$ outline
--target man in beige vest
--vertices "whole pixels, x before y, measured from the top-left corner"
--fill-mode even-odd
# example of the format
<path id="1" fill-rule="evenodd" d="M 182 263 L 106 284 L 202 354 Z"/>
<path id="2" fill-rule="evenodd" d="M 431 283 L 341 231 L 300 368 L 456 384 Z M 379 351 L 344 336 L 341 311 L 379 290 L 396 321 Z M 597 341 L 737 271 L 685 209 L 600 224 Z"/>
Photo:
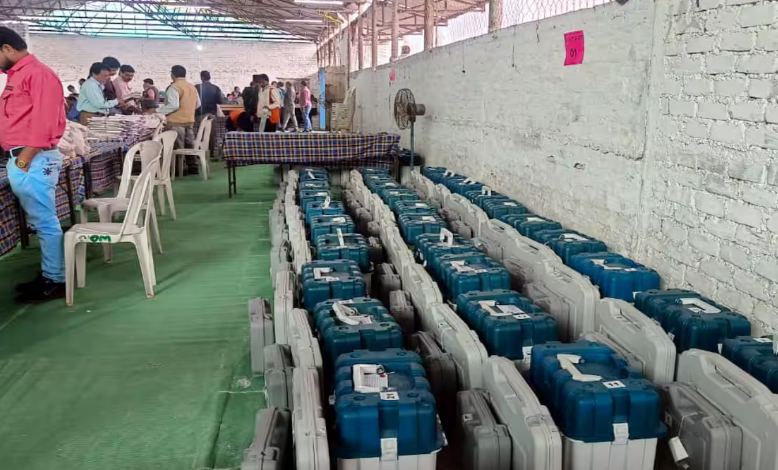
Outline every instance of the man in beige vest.
<path id="1" fill-rule="evenodd" d="M 201 104 L 199 95 L 193 84 L 186 81 L 186 70 L 183 66 L 175 65 L 171 71 L 172 84 L 166 90 L 165 102 L 156 112 L 167 116 L 167 127 L 178 132 L 177 148 L 193 147 L 194 138 L 195 113 Z M 196 160 L 192 157 L 188 157 L 188 174 L 197 174 L 198 170 Z"/>

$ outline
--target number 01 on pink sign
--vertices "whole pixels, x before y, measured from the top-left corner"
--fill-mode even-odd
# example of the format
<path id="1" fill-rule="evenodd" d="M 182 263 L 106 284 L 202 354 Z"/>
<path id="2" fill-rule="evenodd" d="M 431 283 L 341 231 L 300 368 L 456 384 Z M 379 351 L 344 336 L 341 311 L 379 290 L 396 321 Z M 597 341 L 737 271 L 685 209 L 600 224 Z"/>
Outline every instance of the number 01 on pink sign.
<path id="1" fill-rule="evenodd" d="M 583 31 L 575 31 L 564 34 L 564 37 L 566 54 L 564 66 L 578 65 L 583 63 L 584 55 L 584 35 Z"/>

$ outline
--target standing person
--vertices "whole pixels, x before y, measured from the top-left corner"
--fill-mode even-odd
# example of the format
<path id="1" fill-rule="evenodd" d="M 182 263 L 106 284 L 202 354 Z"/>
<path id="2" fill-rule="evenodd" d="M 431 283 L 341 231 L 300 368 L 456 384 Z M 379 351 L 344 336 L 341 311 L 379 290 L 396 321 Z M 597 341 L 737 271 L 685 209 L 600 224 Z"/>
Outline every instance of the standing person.
<path id="1" fill-rule="evenodd" d="M 309 88 L 306 79 L 301 82 L 302 89 L 299 94 L 298 100 L 302 111 L 302 115 L 304 124 L 304 132 L 312 132 L 312 124 L 310 118 L 310 114 L 312 106 L 311 97 L 311 92 Z"/>
<path id="2" fill-rule="evenodd" d="M 257 110 L 259 86 L 259 79 L 260 75 L 253 75 L 251 84 L 243 90 L 242 96 L 243 94 L 244 109 L 251 116 L 257 116 Z"/>
<path id="3" fill-rule="evenodd" d="M 79 83 L 79 89 L 81 88 L 86 81 L 86 79 L 82 79 L 84 78 L 80 79 L 78 83 Z"/>
<path id="4" fill-rule="evenodd" d="M 259 88 L 257 112 L 257 118 L 261 120 L 263 113 L 267 117 L 266 122 L 265 129 L 260 129 L 260 132 L 275 132 L 280 121 L 281 98 L 278 89 L 269 85 L 269 77 L 265 74 L 259 74 Z"/>
<path id="5" fill-rule="evenodd" d="M 110 69 L 104 64 L 100 62 L 95 62 L 90 68 L 90 77 L 84 83 L 81 88 L 78 98 L 77 105 L 77 109 L 80 113 L 80 123 L 84 125 L 88 124 L 90 118 L 94 116 L 107 116 L 110 109 L 118 105 L 123 105 L 125 101 L 118 99 L 107 100 L 104 95 L 104 83 L 109 80 Z"/>
<path id="6" fill-rule="evenodd" d="M 159 113 L 167 116 L 167 124 L 169 128 L 176 131 L 178 135 L 177 142 L 177 148 L 192 147 L 194 139 L 195 112 L 201 105 L 200 98 L 195 87 L 186 80 L 186 69 L 179 65 L 174 65 L 171 70 L 172 84 L 166 89 L 166 97 L 164 105 L 158 108 Z M 193 157 L 187 155 L 188 163 L 188 174 L 198 174 L 197 160 Z"/>
<path id="7" fill-rule="evenodd" d="M 148 78 L 143 80 L 143 88 L 141 105 L 145 113 L 150 114 L 155 114 L 159 105 L 159 99 L 160 95 L 158 89 L 154 85 L 154 81 L 150 78 Z"/>
<path id="8" fill-rule="evenodd" d="M 217 106 L 226 103 L 225 98 L 220 88 L 210 82 L 211 78 L 209 71 L 200 71 L 201 84 L 194 85 L 202 105 L 196 110 L 196 125 L 198 129 L 204 116 L 211 115 L 216 116 L 218 111 Z M 213 151 L 213 146 L 215 142 L 215 136 L 216 126 L 212 124 L 209 142 L 209 151 Z"/>
<path id="9" fill-rule="evenodd" d="M 278 81 L 276 85 L 276 89 L 277 89 L 281 99 L 280 118 L 279 127 L 282 123 L 285 111 L 285 92 L 286 92 L 283 81 Z M 283 132 L 286 128 L 282 127 L 278 130 Z"/>
<path id="10" fill-rule="evenodd" d="M 72 95 L 76 95 L 78 94 L 74 86 L 72 85 L 68 85 L 67 89 L 70 94 Z"/>
<path id="11" fill-rule="evenodd" d="M 233 90 L 233 94 L 235 97 L 236 98 L 241 96 L 241 92 L 239 87 L 237 86 L 235 86 Z"/>
<path id="12" fill-rule="evenodd" d="M 0 114 L 0 144 L 10 158 L 7 165 L 7 174 L 11 187 L 30 223 L 38 233 L 42 255 L 42 272 L 35 280 L 16 286 L 17 302 L 40 302 L 65 297 L 65 280 L 63 236 L 56 209 L 56 188 L 62 163 L 62 156 L 57 147 L 66 127 L 61 82 L 55 73 L 27 51 L 27 44 L 17 33 L 8 28 L 0 27 L 0 67 L 8 76 L 6 86 L 0 98 L 2 110 Z"/>
<path id="13" fill-rule="evenodd" d="M 215 116 L 217 113 L 217 105 L 225 104 L 225 99 L 221 89 L 218 86 L 211 83 L 211 77 L 209 71 L 201 71 L 200 75 L 202 83 L 195 86 L 201 101 L 202 105 L 197 111 L 197 116 L 200 117 L 204 115 L 210 114 Z"/>
<path id="14" fill-rule="evenodd" d="M 113 81 L 113 86 L 117 99 L 122 99 L 126 101 L 122 108 L 125 114 L 131 114 L 138 111 L 134 97 L 129 97 L 134 93 L 129 83 L 133 80 L 135 72 L 134 68 L 129 65 L 125 64 L 120 67 L 118 76 Z"/>
<path id="15" fill-rule="evenodd" d="M 108 56 L 102 59 L 102 63 L 108 67 L 109 71 L 109 75 L 107 80 L 104 84 L 104 88 L 103 92 L 106 100 L 113 100 L 118 98 L 115 91 L 113 83 L 113 79 L 117 74 L 119 70 L 121 65 L 117 58 L 112 57 Z"/>
<path id="16" fill-rule="evenodd" d="M 300 131 L 295 113 L 295 103 L 296 95 L 295 90 L 291 82 L 286 82 L 286 86 L 284 98 L 284 118 L 281 129 L 285 131 L 290 120 L 291 119 L 294 125 L 294 132 L 299 132 Z"/>

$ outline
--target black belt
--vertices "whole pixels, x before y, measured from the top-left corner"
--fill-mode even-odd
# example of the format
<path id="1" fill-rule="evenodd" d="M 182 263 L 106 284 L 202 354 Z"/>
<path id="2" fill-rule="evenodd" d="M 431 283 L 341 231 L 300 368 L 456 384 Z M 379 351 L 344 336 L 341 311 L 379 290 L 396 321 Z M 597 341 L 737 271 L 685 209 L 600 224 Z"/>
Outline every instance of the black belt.
<path id="1" fill-rule="evenodd" d="M 11 150 L 5 150 L 3 151 L 3 155 L 8 158 L 12 158 L 11 152 L 12 148 Z M 51 146 L 53 147 L 45 148 L 41 148 L 40 151 L 42 152 L 49 151 L 53 150 L 57 148 L 56 146 Z M 13 149 L 18 148 L 24 146 L 16 146 L 18 147 L 13 147 Z"/>

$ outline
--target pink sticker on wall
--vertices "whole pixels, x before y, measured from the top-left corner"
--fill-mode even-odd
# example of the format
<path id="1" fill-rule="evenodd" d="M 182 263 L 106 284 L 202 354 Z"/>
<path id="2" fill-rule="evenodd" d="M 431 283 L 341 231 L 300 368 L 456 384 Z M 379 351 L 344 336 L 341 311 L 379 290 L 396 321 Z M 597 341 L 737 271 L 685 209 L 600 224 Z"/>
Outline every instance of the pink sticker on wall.
<path id="1" fill-rule="evenodd" d="M 584 35 L 583 31 L 575 31 L 564 34 L 566 55 L 565 59 L 564 66 L 578 65 L 583 63 L 584 55 Z"/>
<path id="2" fill-rule="evenodd" d="M 394 82 L 396 77 L 394 69 L 391 69 L 389 77 L 390 83 L 392 83 Z"/>

